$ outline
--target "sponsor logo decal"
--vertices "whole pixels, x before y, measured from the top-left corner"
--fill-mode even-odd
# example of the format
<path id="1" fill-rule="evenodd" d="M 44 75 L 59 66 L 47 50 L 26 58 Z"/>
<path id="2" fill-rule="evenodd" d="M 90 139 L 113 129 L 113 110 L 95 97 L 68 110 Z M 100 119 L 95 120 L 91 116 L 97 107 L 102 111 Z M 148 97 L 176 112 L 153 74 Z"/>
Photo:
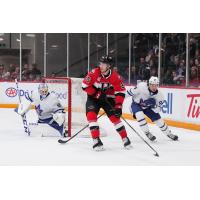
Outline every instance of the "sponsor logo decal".
<path id="1" fill-rule="evenodd" d="M 172 114 L 173 111 L 172 110 L 173 96 L 173 94 L 172 93 L 168 93 L 167 96 L 167 100 L 164 100 L 162 106 L 161 107 L 161 111 L 165 114 Z"/>
<path id="2" fill-rule="evenodd" d="M 200 94 L 191 94 L 187 95 L 187 97 L 190 101 L 187 113 L 187 117 L 190 118 L 198 118 L 200 115 Z"/>
<path id="3" fill-rule="evenodd" d="M 10 87 L 6 89 L 5 94 L 9 97 L 15 97 L 17 94 L 17 90 L 15 88 L 11 87 Z"/>
<path id="4" fill-rule="evenodd" d="M 50 92 L 56 95 L 58 99 L 62 100 L 63 99 L 67 99 L 67 93 L 66 92 L 64 93 L 60 93 L 53 91 Z"/>

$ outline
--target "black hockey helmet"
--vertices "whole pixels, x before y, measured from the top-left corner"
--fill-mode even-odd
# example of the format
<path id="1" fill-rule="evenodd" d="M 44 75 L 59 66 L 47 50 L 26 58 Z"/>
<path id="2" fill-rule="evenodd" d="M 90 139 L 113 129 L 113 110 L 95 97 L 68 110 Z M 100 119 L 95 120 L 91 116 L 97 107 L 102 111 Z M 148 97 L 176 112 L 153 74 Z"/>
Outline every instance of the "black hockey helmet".
<path id="1" fill-rule="evenodd" d="M 100 59 L 99 62 L 108 64 L 112 65 L 113 64 L 113 60 L 111 56 L 107 55 L 103 55 Z"/>

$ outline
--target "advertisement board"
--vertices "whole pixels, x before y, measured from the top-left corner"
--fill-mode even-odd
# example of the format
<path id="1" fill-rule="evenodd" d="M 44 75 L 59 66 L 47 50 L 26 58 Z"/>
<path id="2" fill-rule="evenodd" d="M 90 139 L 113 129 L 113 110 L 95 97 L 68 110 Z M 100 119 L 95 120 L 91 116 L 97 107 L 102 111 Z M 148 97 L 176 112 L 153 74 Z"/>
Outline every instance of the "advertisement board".
<path id="1" fill-rule="evenodd" d="M 197 124 L 200 124 L 200 89 L 188 89 L 166 88 L 160 88 L 164 95 L 165 100 L 160 113 L 163 118 L 166 119 Z M 18 102 L 17 91 L 15 83 L 11 82 L 0 82 L 0 104 L 17 104 Z M 30 94 L 38 88 L 38 83 L 19 83 L 20 90 L 19 92 L 23 99 L 27 99 Z M 130 110 L 130 106 L 132 101 L 131 97 L 125 99 L 123 106 L 123 113 L 131 114 Z M 67 95 L 65 91 L 52 91 L 57 95 L 61 102 L 65 102 Z M 134 86 L 126 86 L 127 90 Z"/>

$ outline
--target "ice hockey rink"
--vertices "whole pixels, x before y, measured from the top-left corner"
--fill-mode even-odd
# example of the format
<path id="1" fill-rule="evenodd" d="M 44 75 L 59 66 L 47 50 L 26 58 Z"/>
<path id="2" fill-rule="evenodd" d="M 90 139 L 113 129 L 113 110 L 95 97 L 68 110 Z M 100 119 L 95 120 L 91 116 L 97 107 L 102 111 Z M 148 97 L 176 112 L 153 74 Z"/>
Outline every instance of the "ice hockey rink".
<path id="1" fill-rule="evenodd" d="M 179 136 L 179 141 L 172 141 L 160 132 L 154 125 L 150 125 L 150 128 L 157 138 L 157 142 L 146 141 L 159 153 L 160 157 L 155 157 L 153 152 L 133 131 L 133 130 L 126 126 L 128 134 L 134 149 L 128 150 L 123 149 L 122 141 L 112 126 L 107 117 L 103 117 L 99 119 L 100 126 L 104 128 L 109 135 L 106 137 L 101 137 L 106 151 L 98 152 L 92 151 L 92 145 L 93 143 L 91 138 L 86 138 L 76 137 L 66 144 L 60 144 L 57 142 L 59 138 L 56 133 L 47 137 L 41 137 L 41 134 L 46 131 L 45 128 L 40 128 L 41 133 L 32 133 L 31 136 L 27 136 L 24 132 L 21 118 L 11 109 L 0 109 L 1 124 L 0 133 L 0 165 L 126 165 L 124 166 L 133 165 L 181 165 L 185 166 L 196 165 L 200 165 L 200 132 L 198 131 L 188 130 L 180 128 L 170 127 L 173 132 Z M 134 121 L 129 121 L 130 124 L 146 139 L 144 135 L 141 132 L 136 122 Z M 34 111 L 30 111 L 28 117 L 29 121 L 34 121 L 36 118 Z M 75 133 L 79 129 L 73 130 Z"/>

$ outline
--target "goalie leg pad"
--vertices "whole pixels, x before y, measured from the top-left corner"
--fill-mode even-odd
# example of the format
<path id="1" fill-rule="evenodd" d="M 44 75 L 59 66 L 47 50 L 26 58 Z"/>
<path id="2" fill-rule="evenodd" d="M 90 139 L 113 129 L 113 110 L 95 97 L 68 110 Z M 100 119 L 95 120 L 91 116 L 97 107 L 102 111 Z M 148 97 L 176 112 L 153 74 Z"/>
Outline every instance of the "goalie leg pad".
<path id="1" fill-rule="evenodd" d="M 59 124 L 56 122 L 54 121 L 50 124 L 48 125 L 50 126 L 57 130 L 57 132 L 58 130 L 62 137 L 64 133 L 64 127 L 63 123 L 60 127 Z"/>
<path id="2" fill-rule="evenodd" d="M 65 113 L 55 113 L 54 115 L 53 113 L 53 118 L 55 122 L 57 122 L 59 126 L 63 125 L 65 121 Z"/>
<path id="3" fill-rule="evenodd" d="M 63 124 L 60 126 L 56 121 L 55 122 L 53 118 L 50 118 L 46 119 L 39 119 L 38 122 L 39 123 L 47 124 L 58 131 L 61 135 L 62 137 L 64 133 L 64 124 Z"/>

